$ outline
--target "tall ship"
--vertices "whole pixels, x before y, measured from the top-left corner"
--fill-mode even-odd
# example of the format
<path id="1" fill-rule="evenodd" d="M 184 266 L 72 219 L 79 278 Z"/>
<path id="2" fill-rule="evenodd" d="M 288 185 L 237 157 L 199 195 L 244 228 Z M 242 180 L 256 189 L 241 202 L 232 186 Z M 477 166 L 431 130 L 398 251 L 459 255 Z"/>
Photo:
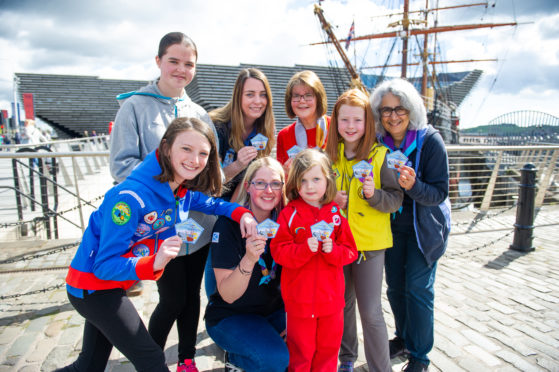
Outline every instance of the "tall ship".
<path id="1" fill-rule="evenodd" d="M 517 22 L 464 24 L 458 25 L 439 25 L 439 12 L 478 7 L 489 9 L 493 6 L 488 1 L 468 4 L 454 4 L 450 6 L 438 6 L 440 1 L 434 1 L 432 8 L 429 0 L 425 0 L 423 8 L 415 10 L 410 8 L 410 0 L 403 0 L 400 4 L 401 8 L 390 14 L 371 16 L 371 21 L 382 23 L 386 18 L 386 32 L 363 35 L 355 35 L 355 22 L 351 25 L 348 36 L 344 38 L 335 37 L 333 26 L 328 22 L 320 1 L 314 7 L 314 12 L 324 33 L 323 41 L 310 44 L 324 46 L 329 49 L 333 48 L 341 60 L 351 79 L 352 86 L 369 91 L 385 79 L 396 76 L 406 78 L 413 83 L 424 98 L 428 114 L 429 123 L 438 129 L 447 144 L 458 144 L 460 140 L 459 129 L 459 106 L 472 90 L 482 75 L 482 71 L 478 69 L 462 72 L 445 72 L 448 64 L 466 63 L 482 61 L 497 61 L 493 59 L 441 60 L 438 34 L 449 32 L 511 26 L 516 26 Z M 370 43 L 374 40 L 384 40 L 383 46 L 388 49 L 380 48 L 385 54 L 384 63 L 370 66 L 363 63 L 358 68 L 357 63 L 352 63 L 348 53 L 354 43 L 366 42 Z M 394 74 L 395 67 L 400 70 L 399 76 Z M 332 67 L 338 62 L 330 60 Z M 420 2 L 415 0 L 414 5 L 418 6 Z"/>

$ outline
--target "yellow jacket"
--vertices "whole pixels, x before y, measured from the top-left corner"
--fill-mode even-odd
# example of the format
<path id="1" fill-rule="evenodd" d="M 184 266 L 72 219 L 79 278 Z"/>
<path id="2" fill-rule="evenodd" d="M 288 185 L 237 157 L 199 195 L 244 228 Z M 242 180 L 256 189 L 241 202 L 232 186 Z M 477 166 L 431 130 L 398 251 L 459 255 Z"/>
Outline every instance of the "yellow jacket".
<path id="1" fill-rule="evenodd" d="M 336 185 L 338 190 L 345 190 L 348 196 L 348 200 L 347 209 L 344 211 L 347 218 L 357 246 L 358 251 L 370 251 L 384 249 L 392 247 L 393 243 L 390 221 L 390 213 L 382 212 L 372 207 L 362 194 L 362 182 L 357 178 L 353 177 L 353 167 L 359 160 L 349 160 L 345 157 L 344 150 L 344 145 L 342 141 L 338 146 L 338 159 L 333 166 L 336 179 Z M 381 169 L 383 165 L 387 151 L 386 147 L 375 144 L 371 150 L 368 157 L 369 163 L 373 164 L 373 176 L 375 184 L 375 195 L 381 188 Z M 403 195 L 403 193 L 400 198 L 400 205 Z"/>

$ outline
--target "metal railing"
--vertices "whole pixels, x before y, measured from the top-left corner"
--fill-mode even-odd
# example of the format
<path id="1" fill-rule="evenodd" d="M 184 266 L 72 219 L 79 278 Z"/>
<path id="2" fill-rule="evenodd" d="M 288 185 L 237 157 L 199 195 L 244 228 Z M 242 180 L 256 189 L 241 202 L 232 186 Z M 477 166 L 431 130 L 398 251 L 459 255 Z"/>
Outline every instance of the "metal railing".
<path id="1" fill-rule="evenodd" d="M 0 215 L 0 231 L 17 226 L 19 235 L 26 235 L 30 229 L 47 237 L 58 237 L 63 230 L 67 237 L 79 237 L 84 230 L 90 213 L 98 207 L 105 193 L 114 184 L 109 173 L 107 143 L 96 137 L 79 141 L 60 141 L 66 144 L 52 143 L 50 149 L 61 149 L 54 153 L 41 148 L 34 152 L 22 146 L 15 147 L 25 152 L 0 152 L 0 209 L 6 213 Z M 559 146 L 474 146 L 448 145 L 450 169 L 450 198 L 453 208 L 472 207 L 481 211 L 498 208 L 513 208 L 516 203 L 521 169 L 526 163 L 533 163 L 537 169 L 538 189 L 536 195 L 536 207 L 559 203 Z"/>
<path id="2" fill-rule="evenodd" d="M 0 181 L 0 234 L 12 227 L 17 228 L 16 236 L 27 236 L 30 228 L 37 236 L 40 232 L 47 239 L 59 237 L 59 232 L 69 226 L 73 229 L 74 235 L 82 233 L 85 228 L 88 214 L 95 209 L 112 183 L 108 168 L 108 136 L 99 136 L 72 140 L 54 141 L 33 145 L 32 144 L 0 146 Z M 60 221 L 62 229 L 58 226 Z"/>
<path id="3" fill-rule="evenodd" d="M 448 145 L 447 149 L 449 157 L 450 173 L 450 194 L 451 204 L 456 208 L 471 204 L 482 211 L 486 211 L 492 208 L 501 208 L 514 205 L 517 199 L 518 189 L 520 178 L 520 169 L 527 163 L 533 163 L 537 169 L 538 190 L 536 196 L 536 207 L 540 207 L 545 204 L 555 204 L 559 202 L 559 169 L 558 164 L 559 146 L 555 145 L 520 146 L 476 146 Z"/>

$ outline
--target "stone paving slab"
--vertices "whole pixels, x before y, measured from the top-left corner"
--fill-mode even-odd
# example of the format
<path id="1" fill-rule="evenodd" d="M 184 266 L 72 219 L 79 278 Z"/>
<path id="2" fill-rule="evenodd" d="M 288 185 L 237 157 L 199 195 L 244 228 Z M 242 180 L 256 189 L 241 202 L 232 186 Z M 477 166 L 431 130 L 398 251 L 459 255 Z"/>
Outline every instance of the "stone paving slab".
<path id="1" fill-rule="evenodd" d="M 515 208 L 503 212 L 493 211 L 484 216 L 468 211 L 453 213 L 453 228 L 447 253 L 439 262 L 436 282 L 435 319 L 435 344 L 430 356 L 432 360 L 430 371 L 559 371 L 559 219 L 559 206 L 544 207 L 537 215 L 534 242 L 535 251 L 528 253 L 509 250 L 513 238 L 512 229 L 515 218 Z M 72 362 L 79 353 L 84 321 L 68 302 L 63 285 L 66 269 L 42 270 L 48 267 L 66 267 L 75 252 L 74 239 L 40 241 L 30 240 L 0 243 L 0 371 L 16 371 L 20 372 L 49 371 Z M 223 371 L 222 352 L 208 336 L 201 320 L 197 340 L 197 364 L 201 371 Z M 158 298 L 155 282 L 146 281 L 143 295 L 132 298 L 146 324 Z M 117 350 L 113 350 L 106 372 L 133 371 L 133 367 Z M 177 334 L 174 328 L 167 343 L 166 353 L 169 366 L 172 371 L 177 360 Z M 388 302 L 383 295 L 383 306 L 389 334 L 393 333 L 393 320 Z M 359 356 L 356 371 L 366 371 L 361 334 Z M 392 365 L 396 372 L 404 366 L 404 360 L 394 359 Z M 203 307 L 207 302 L 202 294 Z M 18 296 L 30 292 L 38 293 Z"/>

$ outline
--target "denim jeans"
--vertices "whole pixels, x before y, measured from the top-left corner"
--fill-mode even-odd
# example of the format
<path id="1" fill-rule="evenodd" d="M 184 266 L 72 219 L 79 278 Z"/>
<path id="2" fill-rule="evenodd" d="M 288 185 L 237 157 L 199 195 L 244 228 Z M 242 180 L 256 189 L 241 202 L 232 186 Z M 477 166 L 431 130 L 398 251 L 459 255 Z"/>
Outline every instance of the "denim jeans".
<path id="1" fill-rule="evenodd" d="M 253 314 L 244 314 L 231 316 L 222 320 L 216 325 L 210 327 L 206 324 L 207 332 L 216 344 L 229 353 L 229 359 L 231 363 L 247 372 L 284 372 L 288 366 L 289 356 L 287 346 L 280 334 L 286 328 L 286 315 L 282 309 L 266 317 Z"/>
<path id="2" fill-rule="evenodd" d="M 387 296 L 395 319 L 396 335 L 404 339 L 407 348 L 410 352 L 411 356 L 425 364 L 429 364 L 428 354 L 432 349 L 434 341 L 434 285 L 437 262 L 429 266 L 418 246 L 413 227 L 405 231 L 393 226 L 393 248 L 387 249 L 385 256 L 385 268 L 387 287 Z"/>
<path id="3" fill-rule="evenodd" d="M 205 290 L 208 301 L 210 297 L 217 289 L 217 284 L 211 260 L 211 243 L 210 248 L 207 258 L 204 270 L 204 282 Z"/>

